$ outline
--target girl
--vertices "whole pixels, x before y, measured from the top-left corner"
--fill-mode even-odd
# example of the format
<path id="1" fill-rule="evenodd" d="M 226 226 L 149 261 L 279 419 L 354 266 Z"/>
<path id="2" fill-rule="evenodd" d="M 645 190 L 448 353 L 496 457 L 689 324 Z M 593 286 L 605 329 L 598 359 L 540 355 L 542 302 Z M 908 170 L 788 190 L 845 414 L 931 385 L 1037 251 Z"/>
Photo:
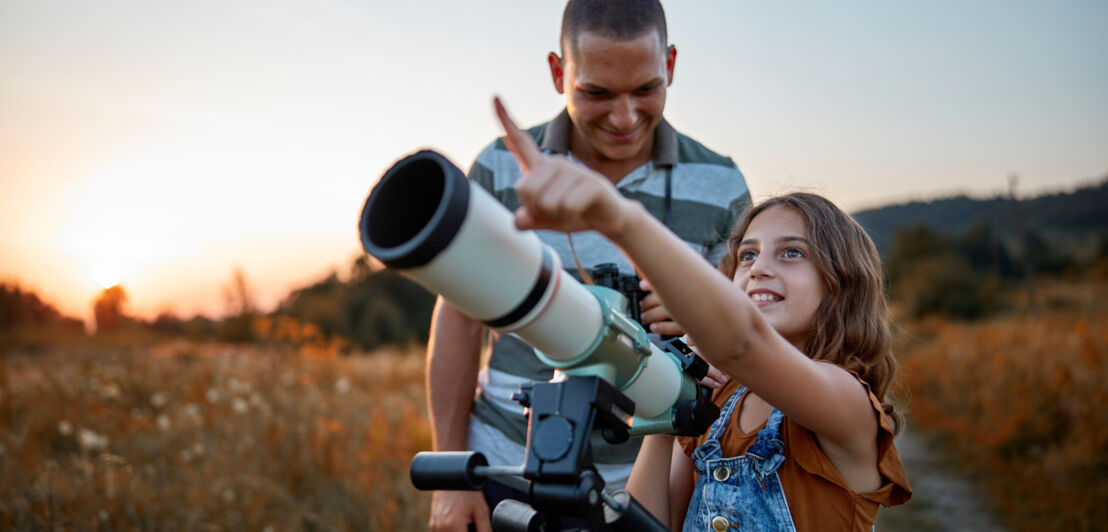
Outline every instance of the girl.
<path id="1" fill-rule="evenodd" d="M 622 197 L 604 178 L 564 158 L 543 155 L 529 136 L 517 129 L 498 99 L 495 110 L 507 134 L 505 140 L 525 172 L 516 189 L 522 205 L 515 215 L 519 229 L 596 230 L 621 248 L 650 282 L 671 316 L 684 327 L 704 358 L 734 379 L 714 395 L 722 413 L 708 433 L 695 440 L 676 442 L 671 435 L 647 436 L 626 488 L 654 515 L 675 530 L 870 530 L 879 505 L 902 504 L 912 495 L 892 441 L 899 421 L 893 407 L 882 402 L 896 365 L 891 357 L 879 258 L 871 241 L 852 219 L 824 198 L 806 193 L 773 199 L 747 211 L 729 241 L 729 254 L 722 263 L 723 277 L 635 202 Z"/>

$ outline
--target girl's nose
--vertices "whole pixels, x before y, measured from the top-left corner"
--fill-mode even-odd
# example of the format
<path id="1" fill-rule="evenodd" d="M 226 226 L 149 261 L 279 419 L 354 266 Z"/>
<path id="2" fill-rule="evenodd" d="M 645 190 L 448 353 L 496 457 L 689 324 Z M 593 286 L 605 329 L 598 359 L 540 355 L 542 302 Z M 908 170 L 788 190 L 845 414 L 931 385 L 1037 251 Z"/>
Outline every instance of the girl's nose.
<path id="1" fill-rule="evenodd" d="M 772 275 L 772 269 L 771 260 L 763 255 L 759 255 L 752 264 L 749 271 L 751 278 L 766 277 Z"/>

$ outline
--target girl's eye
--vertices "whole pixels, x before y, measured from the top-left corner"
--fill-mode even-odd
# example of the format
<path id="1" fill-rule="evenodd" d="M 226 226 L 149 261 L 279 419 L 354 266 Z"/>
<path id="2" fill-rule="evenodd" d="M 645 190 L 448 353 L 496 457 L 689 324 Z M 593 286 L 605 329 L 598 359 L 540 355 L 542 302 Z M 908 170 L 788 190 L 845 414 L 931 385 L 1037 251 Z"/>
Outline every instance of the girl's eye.
<path id="1" fill-rule="evenodd" d="M 738 257 L 741 262 L 752 262 L 757 258 L 757 254 L 752 250 L 745 250 L 739 252 Z"/>
<path id="2" fill-rule="evenodd" d="M 783 257 L 788 258 L 800 258 L 804 257 L 804 252 L 797 248 L 789 248 L 783 251 Z"/>

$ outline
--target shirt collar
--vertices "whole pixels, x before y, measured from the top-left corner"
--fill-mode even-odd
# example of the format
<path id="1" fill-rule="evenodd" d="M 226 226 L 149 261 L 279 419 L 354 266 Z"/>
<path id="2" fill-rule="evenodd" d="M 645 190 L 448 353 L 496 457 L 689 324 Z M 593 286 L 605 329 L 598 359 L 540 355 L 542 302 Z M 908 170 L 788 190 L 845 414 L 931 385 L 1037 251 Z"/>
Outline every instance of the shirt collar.
<path id="1" fill-rule="evenodd" d="M 663 118 L 655 129 L 652 159 L 655 167 L 671 167 L 676 165 L 678 161 L 678 145 L 676 132 L 668 122 Z M 567 110 L 563 109 L 561 113 L 546 125 L 540 149 L 554 153 L 563 154 L 569 153 L 569 141 L 572 125 Z"/>

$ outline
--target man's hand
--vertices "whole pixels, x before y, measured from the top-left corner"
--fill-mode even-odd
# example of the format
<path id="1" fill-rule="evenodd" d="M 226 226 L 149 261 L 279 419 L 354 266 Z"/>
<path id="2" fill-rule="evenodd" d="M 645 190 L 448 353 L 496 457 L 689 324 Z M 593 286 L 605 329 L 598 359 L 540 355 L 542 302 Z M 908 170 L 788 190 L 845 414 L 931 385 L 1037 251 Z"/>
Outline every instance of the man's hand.
<path id="1" fill-rule="evenodd" d="M 476 532 L 492 532 L 489 511 L 481 491 L 434 491 L 432 495 L 430 518 L 428 528 L 429 532 L 466 532 L 470 523 L 474 524 Z"/>
<path id="2" fill-rule="evenodd" d="M 653 292 L 649 281 L 643 279 L 640 283 L 640 290 L 651 292 L 641 300 L 641 318 L 644 324 L 648 325 L 651 332 L 669 336 L 682 336 L 686 344 L 699 356 L 699 352 L 694 342 L 677 322 L 672 321 L 660 298 Z M 709 369 L 707 375 L 698 382 L 703 385 L 715 389 L 720 387 L 731 379 L 709 363 Z"/>
<path id="3" fill-rule="evenodd" d="M 685 334 L 685 330 L 678 324 L 671 319 L 661 300 L 653 290 L 648 280 L 642 279 L 639 285 L 640 289 L 649 293 L 640 300 L 641 319 L 644 325 L 648 327 L 651 332 L 666 336 L 681 336 Z"/>

